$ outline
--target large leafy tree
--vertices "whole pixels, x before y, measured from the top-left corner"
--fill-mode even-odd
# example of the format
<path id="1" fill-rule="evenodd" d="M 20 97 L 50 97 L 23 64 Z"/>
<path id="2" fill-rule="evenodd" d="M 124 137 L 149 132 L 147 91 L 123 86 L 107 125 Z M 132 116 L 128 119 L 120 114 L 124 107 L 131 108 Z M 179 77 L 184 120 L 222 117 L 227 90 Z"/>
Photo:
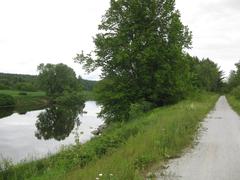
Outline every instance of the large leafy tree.
<path id="1" fill-rule="evenodd" d="M 191 34 L 186 26 L 181 23 L 179 11 L 175 10 L 175 0 L 111 0 L 111 5 L 103 18 L 99 27 L 100 33 L 97 34 L 94 40 L 96 47 L 94 54 L 96 58 L 92 58 L 91 54 L 85 55 L 83 53 L 76 56 L 75 60 L 83 64 L 86 70 L 92 71 L 100 67 L 102 71 L 102 76 L 103 80 L 98 86 L 99 101 L 104 105 L 101 114 L 109 120 L 123 120 L 128 119 L 128 114 L 131 104 L 141 101 L 145 101 L 150 102 L 155 105 L 161 105 L 174 102 L 184 97 L 189 87 L 189 82 L 190 78 L 188 73 L 189 67 L 185 60 L 183 50 L 191 45 Z"/>

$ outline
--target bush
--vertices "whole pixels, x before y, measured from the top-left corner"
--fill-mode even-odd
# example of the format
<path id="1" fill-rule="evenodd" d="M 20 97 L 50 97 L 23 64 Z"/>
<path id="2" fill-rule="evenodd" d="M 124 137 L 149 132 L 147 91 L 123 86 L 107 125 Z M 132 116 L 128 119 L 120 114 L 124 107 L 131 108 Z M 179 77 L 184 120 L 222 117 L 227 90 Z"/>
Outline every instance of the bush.
<path id="1" fill-rule="evenodd" d="M 131 104 L 129 114 L 130 115 L 130 119 L 135 118 L 139 116 L 145 112 L 146 112 L 154 108 L 154 105 L 150 102 L 146 101 L 142 101 L 138 103 Z"/>
<path id="2" fill-rule="evenodd" d="M 10 95 L 2 94 L 0 94 L 0 106 L 14 106 L 15 104 L 14 98 Z"/>

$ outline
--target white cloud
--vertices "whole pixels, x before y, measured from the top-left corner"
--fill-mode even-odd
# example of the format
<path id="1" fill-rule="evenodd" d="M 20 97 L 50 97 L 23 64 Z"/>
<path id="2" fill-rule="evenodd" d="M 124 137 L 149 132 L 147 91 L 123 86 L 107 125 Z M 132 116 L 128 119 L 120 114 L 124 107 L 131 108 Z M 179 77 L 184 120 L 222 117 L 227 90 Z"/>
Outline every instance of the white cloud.
<path id="1" fill-rule="evenodd" d="M 197 0 L 193 1 L 187 0 L 177 0 L 177 8 L 181 10 L 183 23 L 188 25 L 193 32 L 193 49 L 188 51 L 193 55 L 203 58 L 204 57 L 208 57 L 220 65 L 222 70 L 228 75 L 229 71 L 235 68 L 234 65 L 239 59 L 240 55 L 239 47 L 240 37 L 239 31 L 240 25 L 239 17 L 240 19 L 240 12 L 236 10 L 240 7 L 240 2 L 236 0 L 219 0 L 205 1 Z"/>
<path id="2" fill-rule="evenodd" d="M 97 28 L 102 16 L 109 5 L 109 0 L 100 0 L 102 1 L 90 0 L 86 1 L 80 0 L 43 0 L 39 1 L 33 0 L 10 0 L 6 1 L 0 1 L 0 72 L 6 72 L 30 74 L 36 74 L 37 65 L 41 63 L 57 63 L 61 62 L 69 65 L 75 69 L 78 74 L 85 78 L 99 79 L 96 73 L 92 75 L 88 75 L 81 69 L 80 65 L 73 63 L 73 57 L 82 50 L 88 51 L 92 50 L 94 46 L 91 38 L 97 33 Z"/>

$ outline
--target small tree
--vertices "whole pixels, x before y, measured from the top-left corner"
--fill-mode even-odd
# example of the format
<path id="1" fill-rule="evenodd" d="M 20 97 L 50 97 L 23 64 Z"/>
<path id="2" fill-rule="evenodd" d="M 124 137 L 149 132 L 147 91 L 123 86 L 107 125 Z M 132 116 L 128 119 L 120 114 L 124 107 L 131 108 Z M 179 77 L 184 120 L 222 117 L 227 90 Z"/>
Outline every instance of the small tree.
<path id="1" fill-rule="evenodd" d="M 38 78 L 40 85 L 41 88 L 46 91 L 47 95 L 54 97 L 61 96 L 59 95 L 63 95 L 64 92 L 71 92 L 80 90 L 80 84 L 77 79 L 74 70 L 66 65 L 62 64 L 55 64 L 57 65 L 52 64 L 48 64 L 44 65 L 45 64 L 40 64 L 38 67 L 39 74 Z"/>

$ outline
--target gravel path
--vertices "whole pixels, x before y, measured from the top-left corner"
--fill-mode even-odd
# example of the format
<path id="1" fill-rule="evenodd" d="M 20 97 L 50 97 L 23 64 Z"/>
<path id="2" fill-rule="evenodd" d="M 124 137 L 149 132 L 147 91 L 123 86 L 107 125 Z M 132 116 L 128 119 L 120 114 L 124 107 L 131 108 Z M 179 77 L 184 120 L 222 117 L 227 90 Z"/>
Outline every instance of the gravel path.
<path id="1" fill-rule="evenodd" d="M 158 178 L 156 179 L 165 180 L 240 180 L 240 119 L 238 115 L 232 110 L 224 96 L 222 96 L 218 101 L 213 111 L 209 113 L 207 117 L 203 123 L 203 130 L 199 137 L 198 144 L 191 150 L 180 158 L 178 159 L 171 160 L 168 165 L 169 167 L 165 170 L 157 174 Z"/>

